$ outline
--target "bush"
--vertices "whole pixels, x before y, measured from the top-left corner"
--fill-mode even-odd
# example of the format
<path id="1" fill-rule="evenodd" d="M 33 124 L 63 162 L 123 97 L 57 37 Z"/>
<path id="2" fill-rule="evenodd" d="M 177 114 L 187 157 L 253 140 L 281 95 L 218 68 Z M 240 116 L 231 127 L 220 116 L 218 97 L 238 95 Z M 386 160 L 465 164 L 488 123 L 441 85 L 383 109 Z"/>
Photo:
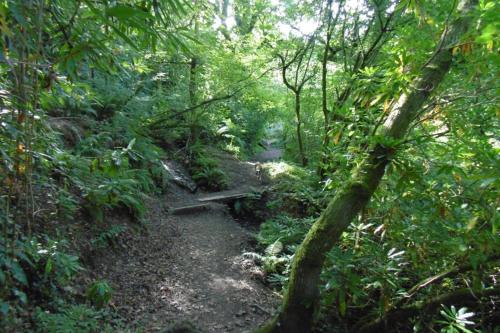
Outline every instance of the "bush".
<path id="1" fill-rule="evenodd" d="M 45 235 L 44 239 L 36 238 L 21 238 L 13 243 L 7 243 L 4 238 L 0 236 L 0 281 L 2 286 L 0 290 L 0 311 L 3 315 L 0 324 L 7 326 L 13 315 L 17 312 L 24 312 L 28 304 L 28 300 L 36 297 L 37 303 L 47 303 L 61 295 L 60 291 L 71 283 L 74 276 L 82 269 L 77 256 L 63 252 L 66 245 L 64 241 L 56 241 Z"/>
<path id="2" fill-rule="evenodd" d="M 193 179 L 197 184 L 199 186 L 206 189 L 214 191 L 219 191 L 227 188 L 228 184 L 226 174 L 220 169 L 216 160 L 206 155 L 203 151 L 204 147 L 199 144 L 191 146 L 192 154 L 192 161 L 189 170 Z"/>
<path id="3" fill-rule="evenodd" d="M 265 176 L 270 180 L 273 185 L 273 191 L 275 194 L 275 199 L 270 203 L 271 207 L 277 208 L 280 211 L 284 211 L 294 216 L 299 217 L 316 215 L 326 203 L 326 194 L 319 187 L 319 180 L 315 174 L 311 171 L 290 163 L 284 162 L 272 162 L 263 164 Z"/>
<path id="4" fill-rule="evenodd" d="M 314 219 L 310 218 L 301 219 L 295 218 L 285 215 L 279 215 L 274 218 L 268 220 L 261 225 L 257 238 L 259 244 L 265 247 L 264 253 L 260 258 L 264 271 L 269 274 L 268 281 L 273 285 L 277 287 L 284 287 L 288 281 L 288 276 L 290 272 L 293 255 L 296 249 L 303 239 L 305 235 L 314 221 Z"/>
<path id="5" fill-rule="evenodd" d="M 88 289 L 86 295 L 88 300 L 90 300 L 92 304 L 98 308 L 102 308 L 108 304 L 111 299 L 112 293 L 112 289 L 106 281 L 95 281 Z"/>
<path id="6" fill-rule="evenodd" d="M 314 219 L 310 218 L 301 219 L 292 217 L 285 215 L 279 215 L 262 224 L 258 236 L 258 242 L 267 247 L 273 244 L 278 240 L 285 246 L 298 245 L 302 240 L 314 221 Z"/>
<path id="7" fill-rule="evenodd" d="M 215 191 L 219 191 L 227 188 L 227 179 L 225 173 L 221 169 L 217 168 L 210 168 L 207 167 L 195 172 L 192 177 L 195 182 L 201 187 L 211 190 Z"/>
<path id="8" fill-rule="evenodd" d="M 103 314 L 93 309 L 83 305 L 74 305 L 66 308 L 59 312 L 53 313 L 39 309 L 38 310 L 36 316 L 38 332 L 42 333 L 71 333 L 75 332 L 84 333 L 92 333 L 101 331 L 101 326 L 99 320 L 103 318 Z"/>

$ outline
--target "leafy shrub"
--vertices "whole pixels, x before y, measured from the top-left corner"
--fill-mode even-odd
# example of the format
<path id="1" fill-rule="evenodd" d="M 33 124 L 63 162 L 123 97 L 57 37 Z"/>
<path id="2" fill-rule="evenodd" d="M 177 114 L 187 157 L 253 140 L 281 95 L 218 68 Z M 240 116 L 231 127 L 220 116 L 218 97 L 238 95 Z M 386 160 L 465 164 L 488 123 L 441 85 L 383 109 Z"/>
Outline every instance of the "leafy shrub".
<path id="1" fill-rule="evenodd" d="M 136 219 L 140 220 L 144 214 L 145 210 L 143 199 L 146 193 L 152 193 L 157 189 L 151 171 L 143 169 L 133 169 L 131 164 L 142 159 L 141 154 L 133 149 L 135 140 L 130 141 L 126 148 L 103 150 L 99 151 L 92 148 L 101 136 L 97 136 L 95 141 L 89 139 L 81 142 L 78 148 L 87 154 L 98 154 L 97 157 L 89 158 L 83 156 L 70 154 L 66 152 L 59 152 L 52 157 L 53 172 L 69 180 L 69 183 L 75 186 L 79 189 L 84 200 L 83 206 L 93 218 L 100 222 L 104 220 L 106 210 L 122 207 L 127 208 Z M 74 213 L 74 206 L 68 196 L 59 201 L 62 206 L 70 209 L 69 213 Z M 159 166 L 155 169 L 156 177 L 161 178 L 163 183 L 166 176 Z"/>
<path id="2" fill-rule="evenodd" d="M 109 284 L 105 281 L 95 281 L 88 289 L 86 295 L 88 300 L 90 300 L 92 304 L 98 308 L 101 308 L 107 305 L 111 299 L 112 293 L 112 289 Z"/>
<path id="3" fill-rule="evenodd" d="M 131 91 L 120 82 L 117 80 L 112 80 L 110 83 L 110 78 L 96 78 L 92 83 L 96 91 L 96 95 L 92 105 L 93 109 L 96 110 L 97 118 L 101 120 L 111 118 L 117 110 L 121 110 L 130 99 Z"/>
<path id="4" fill-rule="evenodd" d="M 86 206 L 88 212 L 99 222 L 103 222 L 105 210 L 123 206 L 128 208 L 135 218 L 141 218 L 145 211 L 145 207 L 141 200 L 136 197 L 140 197 L 140 193 L 138 190 L 138 182 L 132 179 L 106 179 L 102 179 L 102 183 L 94 187 L 88 187 L 82 197 L 86 200 L 85 208 Z"/>
<path id="5" fill-rule="evenodd" d="M 56 312 L 44 311 L 38 307 L 36 317 L 37 332 L 44 333 L 71 333 L 76 332 L 83 333 L 110 332 L 109 327 L 103 330 L 103 321 L 107 315 L 104 312 L 95 310 L 84 305 L 72 305 L 64 307 L 61 311 Z"/>
<path id="6" fill-rule="evenodd" d="M 96 238 L 92 240 L 92 244 L 98 247 L 115 246 L 116 242 L 122 233 L 128 229 L 123 225 L 113 225 L 107 230 L 100 233 L 99 234 Z"/>
<path id="7" fill-rule="evenodd" d="M 79 208 L 79 203 L 73 194 L 62 188 L 57 194 L 56 204 L 57 206 L 57 214 L 60 219 L 64 221 L 69 221 L 74 218 Z"/>
<path id="8" fill-rule="evenodd" d="M 228 185 L 227 178 L 224 172 L 220 169 L 216 160 L 206 155 L 203 151 L 203 146 L 200 144 L 196 144 L 191 147 L 193 159 L 189 169 L 193 179 L 199 186 L 210 190 L 217 191 L 225 189 Z"/>
<path id="9" fill-rule="evenodd" d="M 268 280 L 273 286 L 280 287 L 284 287 L 288 281 L 288 276 L 290 272 L 293 255 L 297 247 L 300 243 L 314 221 L 312 218 L 300 219 L 281 214 L 261 224 L 260 231 L 257 236 L 257 239 L 261 245 L 265 246 L 264 254 L 260 258 L 264 271 L 268 274 Z"/>
<path id="10" fill-rule="evenodd" d="M 225 173 L 221 169 L 215 168 L 210 168 L 207 167 L 195 172 L 192 177 L 195 182 L 200 186 L 211 190 L 218 191 L 227 188 L 227 181 Z"/>
<path id="11" fill-rule="evenodd" d="M 466 327 L 475 324 L 471 319 L 476 315 L 472 312 L 468 312 L 468 309 L 464 307 L 457 310 L 453 304 L 451 307 L 441 306 L 444 308 L 439 312 L 443 318 L 442 320 L 438 320 L 437 323 L 442 324 L 444 327 L 439 331 L 442 333 L 472 333 L 475 331 Z"/>
<path id="12" fill-rule="evenodd" d="M 82 268 L 79 263 L 78 257 L 63 252 L 65 242 L 53 240 L 48 237 L 44 239 L 34 238 L 28 239 L 22 238 L 13 243 L 7 243 L 4 238 L 0 238 L 0 281 L 2 286 L 0 290 L 0 310 L 3 315 L 2 324 L 10 320 L 8 315 L 12 312 L 21 311 L 28 305 L 28 298 L 37 295 L 37 302 L 48 301 L 59 295 L 60 290 L 69 284 L 73 278 Z"/>
<path id="13" fill-rule="evenodd" d="M 257 237 L 259 242 L 260 243 L 265 246 L 270 246 L 279 240 L 284 246 L 297 245 L 300 243 L 314 221 L 314 219 L 310 218 L 303 219 L 295 218 L 281 214 L 267 221 L 261 225 L 260 231 Z"/>
<path id="14" fill-rule="evenodd" d="M 40 98 L 40 102 L 43 109 L 48 111 L 49 115 L 54 116 L 60 116 L 71 117 L 88 115 L 91 116 L 96 116 L 96 113 L 92 106 L 92 102 L 95 97 L 95 93 L 87 83 L 76 83 L 65 80 L 59 80 L 58 84 L 55 87 L 55 92 L 42 92 Z"/>
<path id="15" fill-rule="evenodd" d="M 318 189 L 319 182 L 315 174 L 311 171 L 290 163 L 284 162 L 263 163 L 263 169 L 266 176 L 274 184 L 273 189 L 277 199 L 270 203 L 272 207 L 285 211 L 296 216 L 310 216 L 318 213 L 326 203 L 326 194 Z"/>

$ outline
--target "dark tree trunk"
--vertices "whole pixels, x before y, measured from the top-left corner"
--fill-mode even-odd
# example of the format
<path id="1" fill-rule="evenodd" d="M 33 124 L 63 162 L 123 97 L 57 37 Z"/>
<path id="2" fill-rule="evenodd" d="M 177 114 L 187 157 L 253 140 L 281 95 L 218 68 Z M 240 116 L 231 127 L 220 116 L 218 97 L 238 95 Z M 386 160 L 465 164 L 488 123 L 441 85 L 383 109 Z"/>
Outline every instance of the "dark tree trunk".
<path id="1" fill-rule="evenodd" d="M 327 67 L 329 55 L 330 43 L 332 35 L 331 27 L 331 23 L 332 17 L 331 10 L 332 0 L 328 0 L 327 5 L 327 25 L 326 38 L 322 61 L 321 76 L 322 110 L 324 118 L 324 130 L 322 148 L 323 153 L 320 159 L 320 164 L 318 168 L 318 173 L 321 179 L 323 179 L 325 175 L 325 170 L 324 166 L 326 163 L 326 150 L 328 146 L 329 138 L 330 125 L 327 98 Z M 337 19 L 340 12 L 340 4 L 338 10 Z"/>
<path id="2" fill-rule="evenodd" d="M 262 333 L 274 332 L 285 333 L 307 333 L 311 331 L 315 315 L 319 307 L 319 289 L 320 275 L 326 254 L 337 243 L 340 236 L 347 228 L 353 219 L 366 205 L 377 188 L 385 172 L 386 167 L 395 148 L 386 146 L 382 143 L 372 145 L 365 160 L 352 172 L 350 181 L 341 188 L 329 204 L 318 220 L 314 223 L 295 255 L 288 288 L 284 298 L 280 313 L 268 323 L 256 331 Z M 451 46 L 457 43 L 466 32 L 471 24 L 470 12 L 478 0 L 463 0 L 460 4 L 458 9 L 460 16 L 441 37 L 438 48 L 423 68 L 421 75 L 414 80 L 407 94 L 403 94 L 390 112 L 386 121 L 376 134 L 382 138 L 387 138 L 387 142 L 402 140 L 407 133 L 410 124 L 417 116 L 422 106 L 428 99 L 432 92 L 439 86 L 449 69 L 453 59 Z"/>
<path id="3" fill-rule="evenodd" d="M 190 61 L 189 84 L 189 102 L 191 106 L 196 105 L 197 99 L 197 90 L 198 88 L 197 75 L 199 64 L 199 60 L 197 56 L 193 56 Z M 187 141 L 186 148 L 195 143 L 198 139 L 198 131 L 197 116 L 195 111 L 191 112 L 193 113 L 187 115 L 190 132 L 190 135 Z M 198 35 L 199 29 L 199 25 L 197 17 L 194 22 L 194 31 L 195 35 Z"/>
<path id="4" fill-rule="evenodd" d="M 307 166 L 308 162 L 307 158 L 305 154 L 302 136 L 301 129 L 301 112 L 300 95 L 300 91 L 296 91 L 295 94 L 295 110 L 297 125 L 296 124 L 297 137 L 299 149 L 299 153 L 302 165 L 303 167 Z"/>

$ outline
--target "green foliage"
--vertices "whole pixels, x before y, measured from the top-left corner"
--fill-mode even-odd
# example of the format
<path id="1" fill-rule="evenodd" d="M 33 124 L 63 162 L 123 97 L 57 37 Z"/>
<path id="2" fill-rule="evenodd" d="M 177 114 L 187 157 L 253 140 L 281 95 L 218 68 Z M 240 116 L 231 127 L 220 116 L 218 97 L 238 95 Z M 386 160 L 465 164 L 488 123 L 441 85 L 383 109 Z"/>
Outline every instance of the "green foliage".
<path id="1" fill-rule="evenodd" d="M 139 332 L 128 327 L 123 323 L 123 319 L 114 315 L 106 309 L 97 310 L 94 308 L 84 305 L 74 305 L 63 303 L 54 311 L 44 310 L 40 308 L 36 308 L 35 319 L 37 324 L 34 332 L 47 333 L 74 333 L 72 332 L 86 333 L 107 332 L 105 333 L 118 332 Z"/>
<path id="2" fill-rule="evenodd" d="M 193 159 L 189 168 L 191 174 L 194 181 L 201 187 L 214 191 L 219 191 L 227 188 L 227 178 L 223 170 L 219 168 L 217 160 L 209 156 L 203 151 L 204 147 L 200 144 L 191 147 Z"/>
<path id="3" fill-rule="evenodd" d="M 141 219 L 145 211 L 143 200 L 147 193 L 154 193 L 158 189 L 165 188 L 167 176 L 160 163 L 161 151 L 146 138 L 142 137 L 135 137 L 126 142 L 129 137 L 123 137 L 112 124 L 109 129 L 98 134 L 89 136 L 77 144 L 75 149 L 79 154 L 73 155 L 60 150 L 52 157 L 47 167 L 52 169 L 57 173 L 67 178 L 70 184 L 77 187 L 85 201 L 84 206 L 94 219 L 100 222 L 104 220 L 105 211 L 115 208 L 122 207 L 128 208 L 131 214 L 137 219 Z M 59 202 L 64 208 L 74 212 L 75 208 L 70 196 Z M 103 145 L 119 145 L 118 140 L 122 142 L 124 147 L 119 147 L 107 149 L 96 148 Z M 148 171 L 142 168 L 148 165 Z M 126 132 L 128 136 L 131 132 Z"/>
<path id="4" fill-rule="evenodd" d="M 214 6 L 180 0 L 108 2 L 103 0 L 37 1 L 8 0 L 0 4 L 0 165 L 0 222 L 4 228 L 0 241 L 0 310 L 4 327 L 20 330 L 22 320 L 40 322 L 40 331 L 101 331 L 102 313 L 79 305 L 54 310 L 54 305 L 82 267 L 60 239 L 68 229 L 95 229 L 92 246 L 101 247 L 116 244 L 125 227 L 104 223 L 115 210 L 126 210 L 136 221 L 146 218 L 145 197 L 163 192 L 169 180 L 160 160 L 184 150 L 190 159 L 189 170 L 198 185 L 215 191 L 227 188 L 227 177 L 207 147 L 217 145 L 243 159 L 256 153 L 270 123 L 280 128 L 274 139 L 283 144 L 286 159 L 298 162 L 294 100 L 275 71 L 277 52 L 297 60 L 293 53 L 310 42 L 311 58 L 301 64 L 294 61 L 287 66 L 311 79 L 301 89 L 301 127 L 310 169 L 300 168 L 290 162 L 270 163 L 263 167 L 274 185 L 269 210 L 281 212 L 263 223 L 258 237 L 263 253 L 260 259 L 273 285 L 286 285 L 293 255 L 315 219 L 375 143 L 394 150 L 389 170 L 370 205 L 342 236 L 337 248 L 328 253 L 322 275 L 322 305 L 350 324 L 361 314 L 382 315 L 405 302 L 415 303 L 460 287 L 488 288 L 494 285 L 491 259 L 498 256 L 500 221 L 498 217 L 499 180 L 498 101 L 498 3 L 488 0 L 478 2 L 476 32 L 462 36 L 451 48 L 457 60 L 446 80 L 421 110 L 427 117 L 416 116 L 410 135 L 402 140 L 389 140 L 377 134 L 391 109 L 433 52 L 433 41 L 455 18 L 455 1 L 371 1 L 346 4 L 336 19 L 324 14 L 337 12 L 324 2 L 216 1 Z M 467 310 L 444 308 L 439 326 L 445 332 L 468 332 Z M 458 263 L 471 266 L 468 270 L 430 284 L 413 296 L 408 293 L 418 281 L 454 268 Z M 87 296 L 99 307 L 108 303 L 111 291 L 105 282 L 96 282 Z M 326 45 L 326 111 L 322 107 L 319 71 Z M 222 5 L 227 2 L 236 22 L 232 27 Z M 246 202 L 235 204 L 235 211 L 253 210 Z M 314 31 L 304 31 L 310 22 L 319 22 Z M 35 318 L 29 318 L 35 305 L 41 306 Z"/>
<path id="5" fill-rule="evenodd" d="M 269 220 L 262 224 L 258 235 L 258 239 L 260 243 L 266 246 L 270 246 L 278 241 L 279 241 L 286 247 L 299 244 L 302 240 L 306 232 L 307 232 L 314 221 L 312 218 L 293 218 L 286 215 L 279 215 L 274 218 Z"/>
<path id="6" fill-rule="evenodd" d="M 221 169 L 213 168 L 206 166 L 202 168 L 198 165 L 192 176 L 193 180 L 200 186 L 214 191 L 219 191 L 225 189 L 227 186 L 227 182 L 225 173 Z"/>
<path id="7" fill-rule="evenodd" d="M 115 246 L 117 242 L 120 237 L 128 228 L 123 225 L 113 225 L 108 229 L 99 233 L 96 238 L 92 240 L 92 244 L 98 248 L 104 248 L 108 246 Z"/>
<path id="8" fill-rule="evenodd" d="M 69 181 L 81 191 L 82 197 L 85 201 L 84 206 L 93 217 L 99 222 L 103 222 L 105 210 L 122 206 L 128 208 L 133 215 L 137 218 L 141 218 L 144 212 L 144 206 L 141 201 L 142 191 L 146 191 L 152 189 L 152 181 L 147 175 L 147 171 L 129 169 L 128 162 L 128 158 L 123 160 L 122 150 L 113 150 L 103 157 L 99 157 L 94 159 L 90 159 L 72 155 L 62 152 L 53 157 L 52 163 L 54 170 L 59 174 L 66 176 Z M 75 210 L 74 203 L 67 197 L 63 202 L 59 201 L 59 204 L 74 211 Z"/>
<path id="9" fill-rule="evenodd" d="M 87 298 L 92 304 L 98 308 L 102 308 L 108 304 L 111 299 L 113 291 L 109 285 L 107 281 L 97 281 L 90 285 L 86 293 Z"/>
<path id="10" fill-rule="evenodd" d="M 274 200 L 269 203 L 269 207 L 279 208 L 295 216 L 312 215 L 316 215 L 324 203 L 324 193 L 318 190 L 319 182 L 314 172 L 298 166 L 294 164 L 283 161 L 263 164 L 264 173 L 274 185 L 273 187 L 278 195 Z"/>
<path id="11" fill-rule="evenodd" d="M 160 332 L 164 333 L 197 333 L 201 332 L 199 330 L 192 322 L 188 321 L 177 321 L 170 325 L 164 330 Z"/>
<path id="12" fill-rule="evenodd" d="M 102 326 L 99 321 L 103 318 L 103 314 L 93 309 L 83 305 L 74 305 L 66 308 L 59 312 L 53 313 L 39 309 L 36 315 L 37 324 L 38 328 L 38 332 L 57 333 L 55 332 L 68 333 L 76 332 L 91 333 L 101 331 Z"/>
<path id="13" fill-rule="evenodd" d="M 130 178 L 122 179 L 106 179 L 104 178 L 98 186 L 93 188 L 88 188 L 83 197 L 87 202 L 86 208 L 91 215 L 99 222 L 103 222 L 105 210 L 123 206 L 128 208 L 135 218 L 140 219 L 143 215 L 145 211 L 145 208 L 139 197 L 141 193 L 137 189 L 138 184 L 135 180 Z"/>
<path id="14" fill-rule="evenodd" d="M 57 194 L 56 202 L 58 219 L 59 217 L 63 221 L 69 221 L 76 215 L 79 208 L 80 208 L 79 203 L 73 194 L 62 188 Z"/>
<path id="15" fill-rule="evenodd" d="M 257 236 L 258 241 L 265 249 L 260 261 L 265 272 L 269 275 L 268 280 L 272 285 L 280 288 L 285 286 L 288 281 L 288 275 L 290 271 L 293 255 L 297 247 L 300 243 L 314 221 L 312 218 L 293 218 L 286 215 L 279 215 L 263 223 Z"/>
<path id="16" fill-rule="evenodd" d="M 443 310 L 440 311 L 440 313 L 444 319 L 438 321 L 436 322 L 444 326 L 439 332 L 446 333 L 471 333 L 475 331 L 467 328 L 466 326 L 470 325 L 474 325 L 474 322 L 470 319 L 476 315 L 472 312 L 468 312 L 467 308 L 463 308 L 457 309 L 453 305 L 450 307 L 443 306 Z"/>
<path id="17" fill-rule="evenodd" d="M 0 291 L 0 309 L 3 315 L 1 322 L 8 327 L 15 318 L 16 313 L 22 313 L 29 305 L 29 299 L 36 293 L 39 302 L 48 301 L 54 297 L 60 295 L 61 290 L 70 284 L 75 275 L 82 270 L 77 257 L 63 252 L 65 246 L 64 242 L 53 240 L 46 236 L 44 240 L 36 238 L 19 240 L 13 244 L 8 244 L 2 236 L 0 240 L 0 280 L 2 284 Z"/>

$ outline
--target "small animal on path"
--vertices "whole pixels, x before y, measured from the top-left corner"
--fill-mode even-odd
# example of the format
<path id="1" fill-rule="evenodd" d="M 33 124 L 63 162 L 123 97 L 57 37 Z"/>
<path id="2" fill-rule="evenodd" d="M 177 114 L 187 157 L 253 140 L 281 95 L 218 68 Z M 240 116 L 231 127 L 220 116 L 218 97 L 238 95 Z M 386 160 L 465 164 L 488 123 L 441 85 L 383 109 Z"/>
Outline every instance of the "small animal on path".
<path id="1" fill-rule="evenodd" d="M 261 163 L 257 162 L 256 162 L 254 166 L 255 166 L 255 173 L 260 183 L 261 181 L 262 183 L 262 167 Z"/>

